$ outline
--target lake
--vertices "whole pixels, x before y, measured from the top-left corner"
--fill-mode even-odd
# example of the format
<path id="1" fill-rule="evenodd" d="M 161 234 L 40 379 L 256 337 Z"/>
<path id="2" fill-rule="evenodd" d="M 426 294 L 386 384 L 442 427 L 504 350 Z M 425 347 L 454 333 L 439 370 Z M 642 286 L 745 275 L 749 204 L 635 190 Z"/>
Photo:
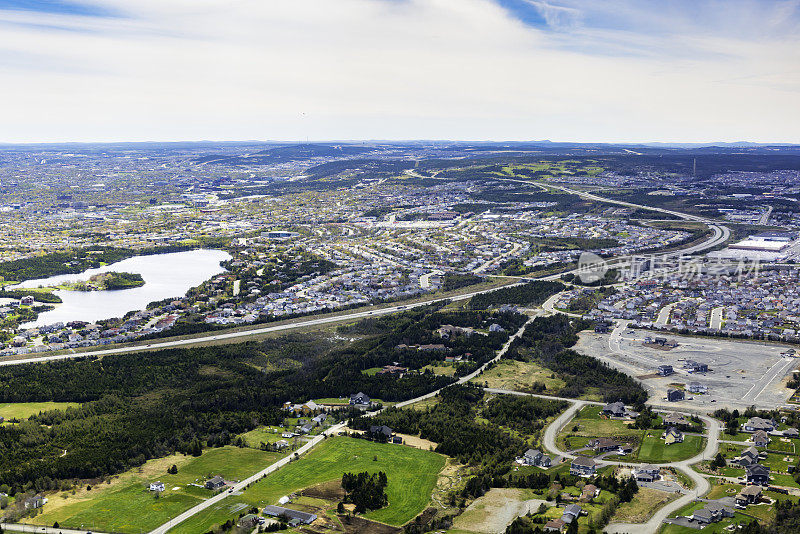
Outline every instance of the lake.
<path id="1" fill-rule="evenodd" d="M 78 274 L 59 275 L 43 279 L 27 280 L 14 288 L 31 288 L 55 286 L 68 282 L 86 280 L 93 275 L 111 271 L 137 273 L 143 276 L 145 284 L 140 287 L 121 290 L 87 292 L 60 290 L 54 292 L 64 301 L 53 310 L 39 314 L 37 320 L 20 326 L 29 328 L 59 322 L 65 323 L 75 320 L 93 322 L 104 319 L 124 316 L 127 312 L 144 309 L 151 302 L 184 296 L 187 291 L 225 270 L 219 263 L 232 258 L 226 251 L 211 249 L 198 249 L 181 252 L 136 256 L 95 269 L 90 269 Z"/>

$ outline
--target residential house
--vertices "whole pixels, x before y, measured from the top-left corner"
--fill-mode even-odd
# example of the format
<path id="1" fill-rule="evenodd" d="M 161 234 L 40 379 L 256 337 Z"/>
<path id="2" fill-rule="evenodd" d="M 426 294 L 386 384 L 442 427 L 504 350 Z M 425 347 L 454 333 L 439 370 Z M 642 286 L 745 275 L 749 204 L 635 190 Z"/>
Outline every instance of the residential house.
<path id="1" fill-rule="evenodd" d="M 692 520 L 702 524 L 709 524 L 713 522 L 719 521 L 719 518 L 715 518 L 710 510 L 704 508 L 694 511 L 691 517 Z"/>
<path id="2" fill-rule="evenodd" d="M 555 518 L 557 519 L 552 519 L 545 523 L 544 528 L 544 532 L 560 532 L 564 529 L 565 525 L 564 521 L 560 518 Z"/>
<path id="3" fill-rule="evenodd" d="M 300 432 L 303 434 L 308 434 L 312 431 L 315 426 L 313 422 L 307 422 L 300 427 Z"/>
<path id="4" fill-rule="evenodd" d="M 40 495 L 36 495 L 28 498 L 23 501 L 24 509 L 36 509 L 40 508 L 47 503 L 47 499 Z"/>
<path id="5" fill-rule="evenodd" d="M 667 400 L 671 402 L 676 402 L 681 401 L 685 399 L 685 395 L 684 391 L 679 389 L 673 388 L 669 388 L 667 391 Z"/>
<path id="6" fill-rule="evenodd" d="M 690 421 L 682 414 L 675 412 L 662 416 L 664 426 L 668 428 L 671 427 L 682 428 L 690 425 Z"/>
<path id="7" fill-rule="evenodd" d="M 687 388 L 690 392 L 695 394 L 706 393 L 708 389 L 707 386 L 695 381 L 690 382 Z"/>
<path id="8" fill-rule="evenodd" d="M 246 514 L 239 519 L 237 523 L 237 527 L 244 529 L 252 529 L 261 524 L 265 523 L 267 521 L 265 519 L 254 514 Z"/>
<path id="9" fill-rule="evenodd" d="M 149 491 L 160 492 L 166 491 L 165 490 L 165 486 L 163 482 L 157 481 L 159 482 L 154 482 L 149 484 Z"/>
<path id="10" fill-rule="evenodd" d="M 277 450 L 281 450 L 288 447 L 289 446 L 289 442 L 283 439 L 275 442 L 274 445 Z"/>
<path id="11" fill-rule="evenodd" d="M 666 445 L 677 443 L 682 443 L 684 440 L 684 434 L 675 427 L 670 427 L 663 433 L 662 437 L 665 441 Z"/>
<path id="12" fill-rule="evenodd" d="M 669 376 L 673 374 L 674 370 L 672 366 L 670 365 L 660 365 L 657 369 L 657 373 L 661 376 Z"/>
<path id="13" fill-rule="evenodd" d="M 750 485 L 752 486 L 747 486 L 740 491 L 735 498 L 735 503 L 737 507 L 744 508 L 748 505 L 756 503 L 760 500 L 762 493 L 761 487 L 757 485 Z"/>
<path id="14" fill-rule="evenodd" d="M 800 431 L 797 430 L 799 429 L 793 428 L 787 428 L 787 429 L 783 431 L 782 435 L 785 437 L 790 438 L 796 438 L 800 437 Z"/>
<path id="15" fill-rule="evenodd" d="M 476 332 L 471 328 L 467 328 L 450 325 L 443 325 L 438 329 L 436 330 L 436 334 L 443 339 L 449 339 L 458 335 L 462 335 L 466 337 L 470 337 Z"/>
<path id="16" fill-rule="evenodd" d="M 408 371 L 408 368 L 400 366 L 394 365 L 386 365 L 378 371 L 377 374 L 386 374 L 399 375 L 401 376 Z"/>
<path id="17" fill-rule="evenodd" d="M 703 373 L 708 372 L 708 365 L 705 363 L 697 362 L 693 360 L 686 360 L 684 364 L 684 368 L 685 368 L 691 373 Z"/>
<path id="18" fill-rule="evenodd" d="M 309 513 L 290 509 L 278 506 L 270 505 L 264 507 L 263 514 L 275 517 L 285 516 L 289 521 L 290 526 L 294 523 L 295 526 L 299 524 L 311 524 L 317 519 L 317 515 Z"/>
<path id="19" fill-rule="evenodd" d="M 635 468 L 633 471 L 633 475 L 638 482 L 652 482 L 658 480 L 660 477 L 660 468 L 653 465 L 645 464 Z"/>
<path id="20" fill-rule="evenodd" d="M 596 462 L 591 458 L 579 456 L 572 460 L 570 467 L 570 474 L 578 476 L 591 476 L 595 474 L 596 470 Z"/>
<path id="21" fill-rule="evenodd" d="M 204 485 L 206 489 L 212 490 L 216 490 L 220 489 L 226 485 L 224 478 L 221 476 L 217 475 L 206 481 Z"/>
<path id="22" fill-rule="evenodd" d="M 760 455 L 759 452 L 755 447 L 752 446 L 747 449 L 743 451 L 741 455 L 733 460 L 732 462 L 744 467 L 758 463 Z"/>
<path id="23" fill-rule="evenodd" d="M 758 430 L 752 435 L 751 440 L 755 447 L 767 447 L 769 443 L 770 439 L 766 432 L 762 430 Z"/>
<path id="24" fill-rule="evenodd" d="M 746 480 L 748 484 L 765 485 L 769 485 L 770 475 L 769 477 L 770 469 L 762 464 L 754 464 L 746 467 Z"/>
<path id="25" fill-rule="evenodd" d="M 551 458 L 540 451 L 541 450 L 528 449 L 523 456 L 517 459 L 517 462 L 523 465 L 543 467 L 550 467 L 551 463 Z"/>
<path id="26" fill-rule="evenodd" d="M 708 501 L 705 506 L 705 509 L 709 510 L 712 514 L 712 515 L 720 520 L 724 518 L 729 518 L 735 516 L 735 511 L 731 505 L 725 500 L 719 500 L 715 501 Z"/>
<path id="27" fill-rule="evenodd" d="M 588 442 L 588 445 L 599 453 L 618 450 L 621 445 L 621 443 L 610 438 L 596 438 Z"/>
<path id="28" fill-rule="evenodd" d="M 702 524 L 708 524 L 718 522 L 727 517 L 733 517 L 735 514 L 735 510 L 727 504 L 719 501 L 708 501 L 704 508 L 695 511 L 692 516 L 692 519 Z"/>
<path id="29" fill-rule="evenodd" d="M 582 514 L 582 509 L 579 505 L 575 504 L 571 504 L 566 506 L 564 512 L 561 517 L 561 519 L 565 524 L 569 524 L 576 520 Z"/>
<path id="30" fill-rule="evenodd" d="M 771 432 L 775 430 L 776 424 L 774 420 L 757 417 L 751 417 L 748 421 L 744 423 L 743 427 L 744 431 L 749 432 L 756 432 L 761 430 L 765 432 Z"/>
<path id="31" fill-rule="evenodd" d="M 370 397 L 363 393 L 364 392 L 360 392 L 350 396 L 349 404 L 356 406 L 366 406 L 370 405 L 371 401 Z"/>
<path id="32" fill-rule="evenodd" d="M 606 404 L 602 410 L 602 413 L 610 417 L 618 417 L 620 418 L 625 417 L 628 412 L 625 407 L 624 403 L 618 401 L 612 403 Z"/>
<path id="33" fill-rule="evenodd" d="M 328 416 L 328 415 L 323 413 L 316 416 L 312 418 L 312 422 L 313 422 L 318 425 L 322 425 L 326 420 Z"/>
<path id="34" fill-rule="evenodd" d="M 371 425 L 369 431 L 369 435 L 374 439 L 382 439 L 387 440 L 391 438 L 394 431 L 389 427 L 385 425 Z"/>
<path id="35" fill-rule="evenodd" d="M 580 499 L 581 502 L 589 502 L 600 494 L 600 489 L 595 486 L 596 485 L 590 484 L 586 484 L 583 489 Z"/>

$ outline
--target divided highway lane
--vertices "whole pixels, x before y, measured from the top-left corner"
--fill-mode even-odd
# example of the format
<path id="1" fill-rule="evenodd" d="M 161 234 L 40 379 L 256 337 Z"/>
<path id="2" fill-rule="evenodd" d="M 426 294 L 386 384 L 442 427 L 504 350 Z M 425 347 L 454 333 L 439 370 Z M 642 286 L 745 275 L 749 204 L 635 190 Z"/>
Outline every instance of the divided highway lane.
<path id="1" fill-rule="evenodd" d="M 201 337 L 181 339 L 168 341 L 155 342 L 145 345 L 141 344 L 132 346 L 64 354 L 29 357 L 17 357 L 13 359 L 0 360 L 0 366 L 14 365 L 73 359 L 90 356 L 101 356 L 140 352 L 144 350 L 152 350 L 182 347 L 213 341 L 230 340 L 234 342 L 240 339 L 275 332 L 311 326 L 315 326 L 394 313 L 439 302 L 468 300 L 473 296 L 501 289 L 496 287 L 450 297 L 440 297 L 425 301 L 369 310 L 334 316 L 314 319 L 301 318 L 289 323 L 279 325 L 267 326 L 241 331 L 213 334 Z M 524 283 L 520 282 L 503 286 L 503 288 L 513 287 Z"/>

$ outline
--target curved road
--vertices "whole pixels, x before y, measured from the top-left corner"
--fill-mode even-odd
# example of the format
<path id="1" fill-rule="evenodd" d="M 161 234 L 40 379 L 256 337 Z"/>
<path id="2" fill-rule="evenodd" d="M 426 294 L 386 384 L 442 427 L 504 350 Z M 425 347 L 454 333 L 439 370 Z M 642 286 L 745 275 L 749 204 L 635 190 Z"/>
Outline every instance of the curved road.
<path id="1" fill-rule="evenodd" d="M 706 446 L 701 453 L 691 458 L 680 461 L 658 464 L 665 467 L 672 467 L 678 469 L 688 476 L 694 483 L 694 488 L 656 511 L 646 523 L 621 523 L 609 524 L 603 531 L 609 534 L 624 534 L 628 533 L 645 534 L 655 534 L 665 519 L 684 506 L 692 502 L 710 490 L 708 479 L 692 469 L 692 465 L 715 456 L 719 448 L 721 428 L 719 421 L 704 415 L 699 415 L 689 410 L 676 409 L 671 411 L 690 413 L 701 418 L 705 425 Z M 570 402 L 571 406 L 561 414 L 546 428 L 542 439 L 543 447 L 555 455 L 571 459 L 576 458 L 575 454 L 559 449 L 556 442 L 557 435 L 572 421 L 576 413 L 587 404 L 601 406 L 605 403 L 526 393 L 508 390 L 485 388 L 490 393 L 522 395 Z M 608 460 L 596 460 L 601 465 L 614 465 L 632 467 L 642 463 L 624 462 L 616 462 Z M 658 412 L 665 412 L 665 410 L 654 410 Z"/>

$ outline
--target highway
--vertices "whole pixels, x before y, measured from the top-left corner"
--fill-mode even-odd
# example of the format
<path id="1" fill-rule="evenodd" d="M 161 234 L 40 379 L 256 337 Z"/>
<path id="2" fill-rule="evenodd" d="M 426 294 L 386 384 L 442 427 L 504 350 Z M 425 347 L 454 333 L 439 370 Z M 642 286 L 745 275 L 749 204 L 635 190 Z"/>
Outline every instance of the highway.
<path id="1" fill-rule="evenodd" d="M 233 342 L 243 341 L 247 338 L 273 332 L 286 331 L 311 326 L 320 326 L 333 323 L 348 321 L 395 313 L 439 302 L 468 300 L 476 295 L 500 289 L 496 287 L 449 297 L 438 297 L 419 302 L 405 304 L 401 303 L 388 307 L 371 309 L 352 313 L 320 318 L 300 318 L 291 322 L 278 325 L 259 327 L 248 330 L 210 334 L 206 336 L 166 341 L 154 341 L 148 344 L 139 344 L 130 346 L 63 354 L 36 356 L 31 357 L 21 356 L 0 360 L 0 366 L 4 366 L 73 359 L 82 357 L 115 355 L 140 352 L 144 350 L 155 350 L 182 347 L 210 342 L 229 340 Z M 516 282 L 501 287 L 513 287 L 523 282 Z"/>
<path id="2" fill-rule="evenodd" d="M 16 356 L 0 360 L 0 366 L 14 365 L 73 359 L 90 356 L 103 356 L 139 352 L 143 350 L 156 350 L 189 346 L 208 342 L 227 341 L 233 343 L 245 340 L 249 337 L 311 326 L 319 326 L 337 322 L 360 319 L 372 316 L 396 313 L 406 309 L 413 308 L 447 300 L 454 301 L 466 300 L 478 294 L 494 291 L 498 288 L 492 288 L 451 297 L 437 297 L 425 301 L 368 310 L 330 317 L 311 319 L 300 318 L 288 323 L 240 331 L 211 334 L 201 337 L 164 341 L 155 341 L 147 345 L 139 344 L 130 346 L 54 355 L 32 356 Z M 685 219 L 705 223 L 713 232 L 710 237 L 699 243 L 672 251 L 650 254 L 652 258 L 673 258 L 713 248 L 727 241 L 730 236 L 730 230 L 725 226 L 701 217 L 674 211 L 605 198 L 594 194 L 561 186 L 545 186 L 536 182 L 516 179 L 505 180 L 539 186 L 543 189 L 554 188 L 590 200 L 665 213 Z M 607 260 L 608 267 L 620 266 L 630 262 L 633 256 L 624 256 Z M 540 278 L 544 280 L 556 280 L 568 273 L 577 274 L 576 269 Z"/>

